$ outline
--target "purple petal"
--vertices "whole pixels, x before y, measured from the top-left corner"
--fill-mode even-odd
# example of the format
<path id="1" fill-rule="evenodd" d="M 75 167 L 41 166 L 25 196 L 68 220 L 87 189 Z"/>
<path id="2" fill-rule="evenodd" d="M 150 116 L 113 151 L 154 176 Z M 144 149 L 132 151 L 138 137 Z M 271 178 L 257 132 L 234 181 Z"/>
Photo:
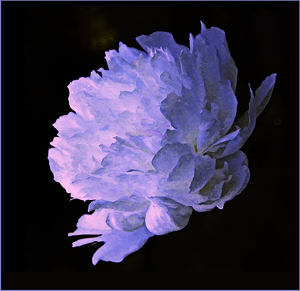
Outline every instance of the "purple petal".
<path id="1" fill-rule="evenodd" d="M 216 162 L 215 159 L 208 156 L 199 155 L 195 160 L 195 164 L 194 177 L 191 183 L 191 184 L 190 188 L 191 192 L 195 192 L 202 188 L 209 180 L 213 175 L 215 171 L 215 166 Z"/>
<path id="2" fill-rule="evenodd" d="M 161 32 L 157 31 L 159 32 L 155 32 L 148 36 L 144 35 L 142 35 L 136 38 L 137 41 L 145 51 L 149 53 L 151 49 L 160 48 L 168 48 L 171 53 L 173 56 L 179 68 L 179 57 L 182 50 L 187 51 L 188 51 L 188 48 L 182 45 L 177 44 L 174 39 L 172 34 L 167 32 Z"/>
<path id="3" fill-rule="evenodd" d="M 106 243 L 98 249 L 93 256 L 92 261 L 95 266 L 99 260 L 115 262 L 120 262 L 128 255 L 140 249 L 153 234 L 144 226 L 143 226 L 138 229 L 132 232 L 128 232 L 117 230 L 112 230 L 104 232 L 100 238 L 99 237 L 99 241 L 103 241 Z"/>
<path id="4" fill-rule="evenodd" d="M 205 186 L 204 189 L 200 190 L 200 195 L 207 196 L 209 200 L 197 206 L 193 206 L 194 210 L 199 212 L 208 211 L 216 207 L 222 209 L 225 202 L 231 200 L 237 195 L 242 192 L 248 183 L 250 178 L 250 172 L 248 168 L 248 163 L 246 155 L 243 152 L 239 151 L 231 155 L 221 159 L 218 162 L 219 166 L 223 164 L 224 169 L 222 174 L 225 176 L 218 176 L 213 177 L 214 181 L 209 185 Z M 212 187 L 216 181 L 219 188 L 215 193 L 211 193 Z M 225 163 L 229 164 L 228 165 L 228 171 L 226 168 Z M 217 174 L 220 175 L 220 173 Z"/>
<path id="5" fill-rule="evenodd" d="M 256 113 L 256 117 L 258 117 L 264 109 L 267 104 L 269 101 L 273 91 L 275 84 L 277 74 L 273 74 L 269 76 L 262 82 L 262 83 L 260 87 L 255 91 L 255 98 L 257 109 Z"/>
<path id="6" fill-rule="evenodd" d="M 220 77 L 227 79 L 230 81 L 232 89 L 235 93 L 237 82 L 237 75 L 238 71 L 232 58 L 229 51 L 224 31 L 220 29 L 215 27 L 211 27 L 210 29 L 201 30 L 201 36 L 206 40 L 209 45 L 213 45 L 216 49 L 219 62 L 219 67 Z"/>

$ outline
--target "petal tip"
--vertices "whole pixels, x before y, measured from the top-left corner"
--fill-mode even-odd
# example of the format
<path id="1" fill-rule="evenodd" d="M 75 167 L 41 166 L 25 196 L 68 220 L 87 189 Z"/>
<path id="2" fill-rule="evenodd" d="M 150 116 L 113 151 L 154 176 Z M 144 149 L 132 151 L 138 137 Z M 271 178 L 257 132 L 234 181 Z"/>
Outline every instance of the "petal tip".
<path id="1" fill-rule="evenodd" d="M 96 259 L 94 256 L 92 259 L 92 264 L 95 265 L 99 262 L 99 259 Z"/>
<path id="2" fill-rule="evenodd" d="M 204 23 L 200 20 L 201 26 L 201 32 L 203 32 L 207 29 Z"/>
<path id="3" fill-rule="evenodd" d="M 269 76 L 274 79 L 274 83 L 275 82 L 277 75 L 278 74 L 274 73 Z"/>

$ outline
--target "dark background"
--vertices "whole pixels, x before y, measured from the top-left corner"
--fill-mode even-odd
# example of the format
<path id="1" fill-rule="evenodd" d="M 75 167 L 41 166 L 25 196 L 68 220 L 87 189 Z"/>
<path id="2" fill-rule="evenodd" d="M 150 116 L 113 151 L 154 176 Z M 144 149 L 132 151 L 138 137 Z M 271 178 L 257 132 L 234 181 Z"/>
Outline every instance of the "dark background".
<path id="1" fill-rule="evenodd" d="M 180 285 L 181 279 L 171 274 L 166 285 L 154 285 L 157 275 L 136 288 L 143 289 L 204 289 L 299 289 L 298 278 L 299 236 L 298 217 L 299 194 L 298 183 L 298 121 L 299 95 L 297 90 L 299 82 L 298 67 L 298 16 L 299 6 L 297 2 L 131 2 L 2 2 L 2 73 L 2 124 L 3 128 L 2 163 L 2 239 L 2 271 L 6 272 L 2 282 L 13 288 L 28 287 L 42 289 L 76 289 L 78 282 L 70 279 L 66 285 L 62 285 L 73 272 L 79 272 L 78 278 L 89 276 L 94 279 L 85 281 L 84 290 L 95 285 L 97 289 L 134 289 L 133 283 L 142 275 L 135 276 L 129 283 L 115 279 L 107 285 L 105 272 L 186 272 L 190 279 L 184 281 L 186 285 Z M 92 256 L 101 244 L 72 248 L 71 244 L 75 239 L 66 235 L 75 230 L 77 221 L 87 210 L 88 204 L 77 200 L 69 201 L 70 197 L 59 183 L 55 182 L 47 160 L 49 145 L 58 132 L 52 126 L 57 118 L 71 111 L 68 102 L 68 83 L 80 77 L 88 77 L 91 71 L 107 67 L 104 57 L 108 49 L 118 49 L 119 40 L 131 47 L 141 49 L 134 38 L 142 34 L 148 35 L 156 31 L 166 31 L 172 33 L 177 43 L 189 46 L 189 32 L 196 36 L 200 31 L 200 19 L 209 27 L 214 26 L 224 29 L 231 54 L 239 71 L 236 95 L 239 103 L 237 117 L 248 109 L 249 95 L 248 82 L 255 91 L 264 79 L 272 73 L 277 73 L 277 79 L 272 98 L 262 114 L 258 118 L 255 130 L 242 149 L 248 155 L 251 178 L 245 190 L 231 201 L 227 202 L 223 210 L 216 209 L 203 213 L 193 212 L 189 223 L 185 229 L 162 236 L 154 236 L 138 251 L 128 256 L 120 263 L 100 262 L 95 266 L 91 263 Z M 25 134 L 24 140 L 19 140 L 25 160 L 21 167 L 22 176 L 25 180 L 21 187 L 20 197 L 24 199 L 17 235 L 12 219 L 17 213 L 12 211 L 17 196 L 11 196 L 11 187 L 16 187 L 9 180 L 11 172 L 7 170 L 11 163 L 10 156 L 4 152 L 10 150 L 11 105 L 15 102 L 10 89 L 18 86 L 11 74 L 12 66 L 18 73 L 20 79 L 26 77 L 20 100 L 25 100 L 22 124 Z M 15 56 L 10 51 L 18 46 L 21 51 L 21 62 L 13 67 Z M 17 280 L 13 272 L 24 272 L 22 279 Z M 237 278 L 245 278 L 239 284 Z M 23 236 L 23 227 L 25 232 L 25 246 Z M 22 257 L 16 255 L 16 248 Z M 25 265 L 22 264 L 25 252 Z"/>

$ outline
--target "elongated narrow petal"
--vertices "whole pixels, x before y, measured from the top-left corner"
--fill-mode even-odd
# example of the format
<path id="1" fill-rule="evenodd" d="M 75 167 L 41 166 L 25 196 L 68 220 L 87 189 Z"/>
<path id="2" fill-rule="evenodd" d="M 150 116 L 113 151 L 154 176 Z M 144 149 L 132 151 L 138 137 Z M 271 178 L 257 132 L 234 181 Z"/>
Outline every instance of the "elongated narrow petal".
<path id="1" fill-rule="evenodd" d="M 265 79 L 261 85 L 255 92 L 255 98 L 257 109 L 256 113 L 256 117 L 258 117 L 264 109 L 267 104 L 269 101 L 275 86 L 276 77 L 277 75 L 276 74 L 272 74 Z"/>

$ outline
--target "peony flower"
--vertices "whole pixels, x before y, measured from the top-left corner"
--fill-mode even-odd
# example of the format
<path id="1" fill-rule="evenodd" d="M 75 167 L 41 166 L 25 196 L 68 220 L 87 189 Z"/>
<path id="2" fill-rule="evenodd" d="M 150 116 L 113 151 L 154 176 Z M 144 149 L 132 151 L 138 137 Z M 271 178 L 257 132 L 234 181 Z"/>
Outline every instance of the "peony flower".
<path id="1" fill-rule="evenodd" d="M 148 36 L 144 35 L 135 38 L 145 52 L 131 48 L 120 42 L 118 53 L 115 49 L 105 53 L 109 70 L 99 69 L 101 76 L 93 70 L 89 77 L 74 81 L 68 86 L 70 107 L 75 111 L 59 118 L 54 124 L 59 134 L 51 143 L 48 159 L 55 179 L 71 194 L 72 199 L 93 200 L 89 205 L 88 212 L 79 219 L 76 230 L 68 235 L 100 235 L 75 241 L 73 247 L 95 242 L 106 242 L 94 254 L 92 261 L 95 265 L 99 260 L 121 262 L 125 256 L 140 249 L 150 237 L 180 230 L 186 226 L 193 210 L 200 212 L 208 211 L 216 207 L 222 209 L 225 203 L 243 191 L 250 178 L 247 157 L 240 149 L 252 132 L 258 117 L 270 99 L 274 87 L 276 74 L 269 75 L 254 94 L 250 88 L 249 110 L 236 121 L 237 101 L 235 94 L 237 79 L 237 69 L 228 49 L 224 31 L 214 27 L 208 29 L 201 21 L 201 33 L 195 37 L 190 34 L 190 48 L 177 44 L 169 32 L 155 32 Z"/>

